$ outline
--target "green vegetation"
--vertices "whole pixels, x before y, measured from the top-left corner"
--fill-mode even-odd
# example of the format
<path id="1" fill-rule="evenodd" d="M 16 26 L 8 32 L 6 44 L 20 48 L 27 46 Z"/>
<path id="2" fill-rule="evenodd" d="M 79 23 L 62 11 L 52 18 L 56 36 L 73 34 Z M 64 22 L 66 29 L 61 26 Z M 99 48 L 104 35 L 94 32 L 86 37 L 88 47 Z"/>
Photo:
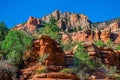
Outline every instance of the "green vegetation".
<path id="1" fill-rule="evenodd" d="M 50 54 L 45 53 L 44 55 L 39 57 L 39 62 L 42 63 L 44 62 L 49 55 Z"/>
<path id="2" fill-rule="evenodd" d="M 95 41 L 94 44 L 97 46 L 105 47 L 107 45 L 101 40 L 97 40 L 99 41 Z"/>
<path id="3" fill-rule="evenodd" d="M 85 46 L 82 46 L 79 42 L 78 47 L 75 53 L 74 54 L 74 61 L 75 65 L 80 67 L 81 69 L 86 71 L 87 69 L 87 71 L 92 70 L 96 67 L 95 66 L 93 62 L 90 58 L 90 57 L 87 53 L 84 47 Z"/>
<path id="4" fill-rule="evenodd" d="M 76 42 L 68 41 L 68 43 L 66 44 L 61 43 L 61 45 L 64 51 L 65 50 L 70 50 L 75 47 L 75 46 L 79 44 L 79 42 Z"/>
<path id="5" fill-rule="evenodd" d="M 54 17 L 51 16 L 49 23 L 46 23 L 45 27 L 40 29 L 40 34 L 49 36 L 53 39 L 59 42 L 60 42 L 61 35 L 58 35 L 58 34 L 60 30 L 57 26 L 56 22 L 57 22 Z"/>
<path id="6" fill-rule="evenodd" d="M 73 73 L 76 73 L 77 71 L 77 69 L 75 68 L 65 68 L 63 69 L 59 72 L 71 74 Z"/>
<path id="7" fill-rule="evenodd" d="M 37 70 L 36 69 L 36 74 L 39 74 L 48 72 L 47 68 L 44 66 L 42 66 L 41 69 Z"/>
<path id="8" fill-rule="evenodd" d="M 4 40 L 4 39 L 8 32 L 8 29 L 4 22 L 0 22 L 0 41 Z"/>
<path id="9" fill-rule="evenodd" d="M 109 47 L 114 45 L 114 42 L 110 39 L 109 39 L 106 44 L 108 47 L 109 45 Z"/>
<path id="10" fill-rule="evenodd" d="M 104 73 L 110 78 L 114 78 L 115 80 L 119 80 L 120 79 L 120 75 L 116 73 L 118 72 L 118 71 L 116 66 L 111 66 L 109 67 L 103 64 L 103 65 L 100 66 L 104 69 L 105 69 L 106 72 Z"/>
<path id="11" fill-rule="evenodd" d="M 11 64 L 16 65 L 20 64 L 22 60 L 22 56 L 24 52 L 27 48 L 29 46 L 30 46 L 32 40 L 33 39 L 24 33 L 20 31 L 10 31 L 7 36 L 6 36 L 4 41 L 2 43 L 2 49 L 7 51 L 8 54 L 6 56 L 8 60 L 9 60 Z"/>

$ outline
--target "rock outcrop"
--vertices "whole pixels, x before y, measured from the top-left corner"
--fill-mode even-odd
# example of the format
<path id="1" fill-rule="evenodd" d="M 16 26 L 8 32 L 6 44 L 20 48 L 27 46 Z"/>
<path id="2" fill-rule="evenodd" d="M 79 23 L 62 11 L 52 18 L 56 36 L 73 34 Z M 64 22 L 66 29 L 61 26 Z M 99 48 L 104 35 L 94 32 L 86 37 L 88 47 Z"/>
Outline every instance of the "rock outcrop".
<path id="1" fill-rule="evenodd" d="M 120 22 L 115 21 L 110 23 L 109 26 L 106 22 L 98 23 L 95 24 L 99 24 L 97 25 L 93 24 L 88 18 L 88 17 L 83 14 L 77 14 L 68 12 L 62 13 L 61 11 L 57 10 L 54 11 L 54 12 L 40 19 L 39 18 L 29 17 L 28 21 L 26 23 L 20 24 L 15 26 L 14 30 L 22 30 L 27 32 L 31 34 L 29 35 L 33 35 L 37 28 L 44 27 L 46 27 L 42 25 L 42 22 L 44 22 L 48 23 L 50 20 L 51 16 L 53 16 L 57 21 L 57 25 L 63 32 L 67 32 L 67 34 L 63 34 L 62 37 L 63 42 L 65 43 L 69 40 L 76 41 L 95 41 L 100 39 L 104 41 L 105 42 L 106 42 L 111 39 L 113 41 L 116 43 L 120 43 L 120 34 L 119 36 L 120 30 Z"/>
<path id="2" fill-rule="evenodd" d="M 82 14 L 76 14 L 67 12 L 63 13 L 61 11 L 57 10 L 55 11 L 51 14 L 43 17 L 42 20 L 46 22 L 49 22 L 51 16 L 56 17 L 54 18 L 58 21 L 57 22 L 58 27 L 66 31 L 71 31 L 83 29 L 90 29 L 91 28 L 90 21 L 89 22 L 88 17 Z"/>
<path id="3" fill-rule="evenodd" d="M 52 73 L 46 73 L 33 75 L 30 80 L 57 80 L 55 79 L 60 80 L 70 80 L 68 79 L 73 80 L 81 80 L 77 78 L 79 77 L 76 77 L 76 75 L 72 74 L 59 73 L 55 72 L 50 72 Z"/>
<path id="4" fill-rule="evenodd" d="M 42 36 L 37 40 L 35 40 L 32 48 L 31 52 L 25 54 L 24 60 L 25 58 L 26 61 L 25 62 L 28 66 L 27 62 L 33 62 L 38 61 L 36 60 L 40 57 L 38 56 L 43 56 L 44 54 L 48 54 L 48 56 L 46 60 L 45 59 L 45 64 L 46 66 L 51 65 L 60 66 L 64 66 L 64 53 L 59 44 L 48 36 Z M 28 60 L 30 61 L 27 61 Z"/>
<path id="5" fill-rule="evenodd" d="M 103 59 L 103 62 L 109 66 L 117 66 L 118 69 L 120 69 L 120 51 L 116 51 L 111 48 L 107 47 L 104 48 L 95 46 L 93 43 L 88 42 L 84 44 L 84 46 L 86 49 L 89 55 L 93 58 L 98 57 L 99 59 L 100 57 L 102 61 Z"/>
<path id="6" fill-rule="evenodd" d="M 29 33 L 31 33 L 37 29 L 37 26 L 38 28 L 41 22 L 41 20 L 34 17 L 32 17 L 30 16 L 27 22 L 26 22 L 22 24 L 16 25 L 14 28 L 14 30 L 21 30 L 25 31 Z"/>

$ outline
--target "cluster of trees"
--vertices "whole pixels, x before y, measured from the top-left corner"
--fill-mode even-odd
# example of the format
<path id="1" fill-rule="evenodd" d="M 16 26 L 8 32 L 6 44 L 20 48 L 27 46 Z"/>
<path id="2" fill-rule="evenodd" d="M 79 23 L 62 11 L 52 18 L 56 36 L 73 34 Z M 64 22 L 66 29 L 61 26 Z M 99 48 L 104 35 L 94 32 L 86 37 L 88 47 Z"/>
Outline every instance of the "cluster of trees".
<path id="1" fill-rule="evenodd" d="M 2 23 L 1 21 L 0 26 L 0 57 L 5 59 L 9 61 L 9 63 L 15 65 L 19 65 L 22 61 L 22 56 L 24 52 L 27 48 L 29 45 L 30 47 L 31 41 L 32 43 L 32 38 L 28 35 L 23 32 L 19 31 L 9 30 L 3 21 Z"/>

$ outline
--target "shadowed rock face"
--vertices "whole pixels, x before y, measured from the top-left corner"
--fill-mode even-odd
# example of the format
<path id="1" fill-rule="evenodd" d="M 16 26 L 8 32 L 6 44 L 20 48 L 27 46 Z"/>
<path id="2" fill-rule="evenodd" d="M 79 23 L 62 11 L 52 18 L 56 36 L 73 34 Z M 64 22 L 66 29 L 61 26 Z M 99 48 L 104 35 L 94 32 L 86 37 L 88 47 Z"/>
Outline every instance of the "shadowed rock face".
<path id="1" fill-rule="evenodd" d="M 0 80 L 12 80 L 12 78 L 10 74 L 12 73 L 9 73 L 3 70 L 0 70 Z"/>

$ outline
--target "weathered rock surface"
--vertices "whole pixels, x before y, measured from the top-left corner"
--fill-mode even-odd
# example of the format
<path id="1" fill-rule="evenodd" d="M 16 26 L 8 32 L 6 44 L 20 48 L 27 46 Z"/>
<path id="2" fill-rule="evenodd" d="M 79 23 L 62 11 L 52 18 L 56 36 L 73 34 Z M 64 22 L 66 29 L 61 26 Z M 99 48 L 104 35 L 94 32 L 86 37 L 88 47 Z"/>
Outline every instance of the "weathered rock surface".
<path id="1" fill-rule="evenodd" d="M 120 22 L 111 22 L 111 24 L 110 25 L 106 25 L 108 24 L 104 22 L 99 24 L 100 25 L 94 26 L 93 27 L 93 23 L 91 23 L 88 19 L 88 17 L 83 14 L 77 14 L 68 12 L 62 13 L 61 11 L 57 10 L 54 11 L 54 12 L 48 15 L 43 17 L 42 19 L 31 17 L 29 17 L 28 21 L 26 23 L 20 24 L 15 26 L 14 30 L 22 30 L 27 32 L 31 34 L 33 34 L 37 28 L 44 27 L 43 25 L 42 27 L 42 21 L 45 22 L 49 22 L 51 15 L 57 20 L 57 26 L 61 29 L 66 32 L 71 32 L 66 34 L 66 33 L 62 35 L 62 41 L 65 43 L 67 43 L 68 40 L 79 41 L 93 41 L 101 39 L 102 40 L 105 42 L 106 42 L 110 39 L 111 39 L 116 43 L 120 43 L 120 34 L 119 36 L 120 30 Z"/>
<path id="2" fill-rule="evenodd" d="M 32 47 L 30 51 L 26 52 L 23 58 L 25 64 L 25 68 L 21 70 L 21 73 L 22 75 L 20 80 L 28 79 L 32 75 L 34 74 L 39 64 L 38 60 L 39 58 L 39 56 L 43 56 L 44 54 L 48 54 L 48 57 L 45 59 L 44 64 L 47 68 L 47 70 L 51 72 L 52 71 L 58 71 L 62 69 L 63 69 L 64 65 L 65 67 L 64 60 L 64 55 L 65 55 L 59 44 L 55 41 L 49 37 L 47 36 L 42 36 L 37 40 L 35 40 Z"/>
<path id="3" fill-rule="evenodd" d="M 91 57 L 94 57 L 99 56 L 100 52 L 99 48 L 94 44 L 90 42 L 86 42 L 85 44 L 84 42 L 84 46 L 86 50 Z"/>
<path id="4" fill-rule="evenodd" d="M 32 17 L 30 16 L 27 22 L 22 24 L 16 25 L 14 28 L 14 30 L 20 30 L 27 31 L 25 32 L 31 33 L 36 30 L 39 25 L 40 25 L 41 21 L 41 20 L 34 17 Z"/>
<path id="5" fill-rule="evenodd" d="M 56 79 L 59 80 L 59 79 L 62 80 L 60 79 L 65 80 L 69 79 L 74 80 L 80 80 L 75 76 L 77 75 L 72 74 L 68 74 L 55 72 L 51 72 L 53 73 L 46 73 L 33 75 L 30 80 L 37 80 L 41 79 L 39 80 L 46 79 L 48 80 L 52 78 L 52 80 L 55 80 L 53 79 L 57 80 Z"/>
<path id="6" fill-rule="evenodd" d="M 89 22 L 88 17 L 82 14 L 76 14 L 67 12 L 63 13 L 61 11 L 57 10 L 55 11 L 51 14 L 43 17 L 42 20 L 46 22 L 49 22 L 51 15 L 54 17 L 55 17 L 56 21 L 57 19 L 58 27 L 61 28 L 66 31 L 73 31 L 74 29 L 79 30 L 84 28 L 85 29 L 90 29 L 91 25 L 90 27 L 90 20 Z"/>
<path id="7" fill-rule="evenodd" d="M 25 62 L 33 62 L 38 61 L 36 60 L 40 57 L 38 56 L 43 56 L 44 54 L 48 54 L 48 58 L 45 60 L 45 64 L 46 66 L 50 65 L 63 66 L 64 66 L 64 53 L 59 44 L 55 41 L 49 37 L 47 36 L 41 36 L 38 40 L 34 41 L 33 48 L 32 46 L 32 51 L 28 53 L 27 52 L 24 59 L 26 60 L 30 60 Z"/>
<path id="8" fill-rule="evenodd" d="M 100 54 L 102 59 L 104 60 L 105 64 L 107 64 L 109 66 L 117 66 L 118 69 L 120 69 L 120 51 L 116 51 L 111 48 L 107 47 L 103 48 L 100 48 L 101 53 Z"/>
<path id="9" fill-rule="evenodd" d="M 103 59 L 103 62 L 109 66 L 117 66 L 118 69 L 120 69 L 120 51 L 116 51 L 111 48 L 107 47 L 104 48 L 95 46 L 93 43 L 87 42 L 89 43 L 85 43 L 84 46 L 86 49 L 89 55 L 93 58 L 98 57 L 99 59 L 100 57 L 102 61 Z"/>

